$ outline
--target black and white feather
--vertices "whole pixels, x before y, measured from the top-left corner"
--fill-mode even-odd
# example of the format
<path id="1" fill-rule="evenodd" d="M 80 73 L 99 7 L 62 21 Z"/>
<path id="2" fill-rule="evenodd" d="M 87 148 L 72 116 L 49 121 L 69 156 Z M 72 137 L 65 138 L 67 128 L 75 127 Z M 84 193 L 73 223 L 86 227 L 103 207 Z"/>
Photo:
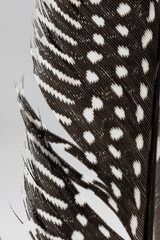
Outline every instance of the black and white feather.
<path id="1" fill-rule="evenodd" d="M 129 239 L 148 240 L 159 240 L 159 221 L 154 219 L 160 219 L 159 212 L 160 167 L 156 157 L 157 126 L 158 104 L 157 90 L 159 86 L 157 70 L 159 59 L 159 47 L 160 5 L 158 0 L 125 1 L 97 0 L 40 0 L 36 5 L 36 16 L 33 22 L 34 30 L 34 39 L 31 49 L 35 77 L 43 95 L 56 117 L 77 145 L 73 144 L 49 131 L 30 106 L 21 90 L 18 93 L 18 99 L 21 112 L 27 131 L 27 144 L 28 154 L 25 163 L 24 179 L 26 195 L 25 204 L 28 217 L 35 231 L 30 232 L 33 239 L 48 240 L 101 240 L 105 239 L 120 240 L 125 239 L 112 228 L 89 206 L 84 198 L 77 190 L 76 184 L 91 191 L 108 205 L 119 218 L 128 233 Z M 59 156 L 51 145 L 52 143 L 77 159 L 94 173 L 95 178 L 90 178 L 71 166 L 66 160 Z"/>

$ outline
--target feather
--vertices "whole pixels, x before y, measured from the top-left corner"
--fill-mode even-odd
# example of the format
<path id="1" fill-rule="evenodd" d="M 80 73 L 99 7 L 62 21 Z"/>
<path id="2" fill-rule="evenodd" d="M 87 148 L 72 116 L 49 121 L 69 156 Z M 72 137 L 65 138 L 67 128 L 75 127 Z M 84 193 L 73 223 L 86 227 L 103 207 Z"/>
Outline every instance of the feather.
<path id="1" fill-rule="evenodd" d="M 34 35 L 34 40 L 31 46 L 31 53 L 33 61 L 33 69 L 36 80 L 44 97 L 57 119 L 76 144 L 74 144 L 49 131 L 31 107 L 24 95 L 22 89 L 18 91 L 18 101 L 27 132 L 27 149 L 28 153 L 25 161 L 24 182 L 26 194 L 24 202 L 29 220 L 34 230 L 31 234 L 33 239 L 57 240 L 110 239 L 115 240 L 128 239 L 149 240 L 158 239 L 159 235 L 158 227 L 159 217 L 159 161 L 156 162 L 156 154 L 158 103 L 159 78 L 157 72 L 159 57 L 159 15 L 160 11 L 158 1 L 131 1 L 89 0 L 40 0 L 36 5 L 36 16 L 33 21 Z M 109 206 L 119 219 L 127 232 L 128 238 L 123 237 L 104 221 L 79 193 L 77 186 L 87 189 Z M 91 177 L 72 166 L 56 152 L 56 146 L 75 158 L 92 173 Z"/>
<path id="2" fill-rule="evenodd" d="M 157 90 L 157 110 L 157 130 L 157 135 L 155 139 L 157 142 L 156 156 L 155 177 L 155 191 L 154 198 L 155 196 L 154 203 L 154 210 L 153 235 L 155 240 L 157 240 L 159 236 L 159 232 L 160 216 L 160 180 L 160 152 L 159 154 L 160 146 L 160 88 L 158 85 Z M 160 83 L 160 72 L 158 72 L 158 76 L 159 82 L 157 83 Z"/>

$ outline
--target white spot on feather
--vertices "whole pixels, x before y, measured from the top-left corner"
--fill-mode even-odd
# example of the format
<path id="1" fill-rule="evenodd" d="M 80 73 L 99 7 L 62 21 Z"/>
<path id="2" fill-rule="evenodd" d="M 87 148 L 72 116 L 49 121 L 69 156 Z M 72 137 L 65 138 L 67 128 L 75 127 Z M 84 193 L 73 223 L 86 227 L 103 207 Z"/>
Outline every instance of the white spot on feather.
<path id="1" fill-rule="evenodd" d="M 108 239 L 110 238 L 110 234 L 108 230 L 102 225 L 101 226 L 100 224 L 98 228 L 102 234 Z"/>
<path id="2" fill-rule="evenodd" d="M 93 96 L 92 99 L 92 105 L 93 109 L 98 110 L 99 110 L 103 107 L 103 103 L 101 99 L 98 97 Z"/>
<path id="3" fill-rule="evenodd" d="M 118 140 L 123 136 L 123 132 L 119 127 L 117 128 L 112 128 L 110 131 L 111 138 L 114 140 Z"/>
<path id="4" fill-rule="evenodd" d="M 134 215 L 132 215 L 130 223 L 130 225 L 133 236 L 136 236 L 136 233 L 138 225 L 138 221 L 136 216 Z"/>
<path id="5" fill-rule="evenodd" d="M 89 131 L 85 131 L 83 134 L 83 136 L 88 143 L 91 144 L 95 141 L 95 138 L 93 134 Z"/>
<path id="6" fill-rule="evenodd" d="M 137 119 L 137 122 L 140 123 L 144 118 L 144 111 L 140 105 L 137 105 L 136 115 Z"/>
<path id="7" fill-rule="evenodd" d="M 148 73 L 149 69 L 149 63 L 147 59 L 145 58 L 146 59 L 142 59 L 142 63 L 141 66 L 142 64 L 143 73 L 146 74 Z"/>
<path id="8" fill-rule="evenodd" d="M 99 78 L 97 74 L 96 73 L 89 70 L 87 70 L 86 74 L 86 78 L 89 83 L 93 83 L 98 82 Z"/>
<path id="9" fill-rule="evenodd" d="M 95 51 L 91 51 L 87 53 L 87 56 L 90 61 L 94 64 L 101 60 L 102 60 L 103 56 L 103 55 Z"/>
<path id="10" fill-rule="evenodd" d="M 96 33 L 93 35 L 93 39 L 98 45 L 102 45 L 103 47 L 104 43 L 104 39 L 102 35 Z"/>
<path id="11" fill-rule="evenodd" d="M 71 239 L 74 240 L 84 240 L 84 238 L 83 234 L 79 231 L 74 231 L 72 234 Z"/>
<path id="12" fill-rule="evenodd" d="M 115 83 L 116 84 L 112 84 L 111 87 L 114 92 L 118 97 L 122 97 L 123 93 L 123 89 L 122 86 Z"/>
<path id="13" fill-rule="evenodd" d="M 128 74 L 128 70 L 123 66 L 116 66 L 116 73 L 119 78 L 123 78 L 127 76 Z"/>
<path id="14" fill-rule="evenodd" d="M 134 172 L 137 177 L 141 174 L 141 163 L 138 161 L 134 161 L 133 166 Z"/>
<path id="15" fill-rule="evenodd" d="M 136 137 L 136 145 L 138 150 L 142 150 L 143 148 L 144 143 L 143 136 L 144 135 L 140 134 Z"/>
<path id="16" fill-rule="evenodd" d="M 91 3 L 96 5 L 97 4 L 101 4 L 99 3 L 103 0 L 90 0 Z"/>
<path id="17" fill-rule="evenodd" d="M 128 28 L 126 26 L 119 24 L 116 26 L 116 29 L 120 34 L 121 35 L 124 37 L 128 36 L 129 32 Z"/>
<path id="18" fill-rule="evenodd" d="M 122 46 L 118 46 L 118 50 L 117 48 L 118 52 L 118 54 L 122 57 L 128 57 L 129 55 L 129 51 L 128 47 Z"/>
<path id="19" fill-rule="evenodd" d="M 148 29 L 144 32 L 144 33 L 141 40 L 142 41 L 142 45 L 143 49 L 147 49 L 146 48 L 150 42 L 151 42 L 153 38 L 153 34 L 152 30 Z"/>
<path id="20" fill-rule="evenodd" d="M 109 145 L 108 147 L 111 154 L 117 159 L 119 159 L 121 156 L 121 151 L 116 149 L 113 145 Z"/>
<path id="21" fill-rule="evenodd" d="M 96 164 L 97 163 L 97 159 L 95 155 L 91 152 L 85 152 L 85 155 L 88 161 L 89 160 L 91 163 Z"/>
<path id="22" fill-rule="evenodd" d="M 118 8 L 117 9 L 118 14 L 123 17 L 124 16 L 130 13 L 131 9 L 131 7 L 126 3 L 120 3 Z"/>
<path id="23" fill-rule="evenodd" d="M 144 83 L 140 83 L 140 95 L 143 100 L 147 98 L 148 94 L 148 85 L 147 87 Z"/>
<path id="24" fill-rule="evenodd" d="M 114 166 L 110 166 L 112 173 L 116 178 L 121 180 L 123 175 L 122 171 L 119 169 L 118 169 Z"/>
<path id="25" fill-rule="evenodd" d="M 158 136 L 157 141 L 157 151 L 156 156 L 157 154 L 156 161 L 159 161 L 160 159 L 160 136 Z"/>
<path id="26" fill-rule="evenodd" d="M 112 182 L 111 185 L 114 195 L 118 198 L 122 197 L 121 196 L 121 191 L 120 190 L 114 182 Z"/>
<path id="27" fill-rule="evenodd" d="M 104 19 L 103 18 L 96 15 L 94 15 L 93 14 L 92 19 L 99 27 L 104 27 L 105 23 Z"/>
<path id="28" fill-rule="evenodd" d="M 140 209 L 141 201 L 141 195 L 140 191 L 138 187 L 134 188 L 134 199 L 135 197 L 136 206 L 138 209 L 139 210 Z"/>
<path id="29" fill-rule="evenodd" d="M 125 112 L 123 108 L 121 107 L 116 106 L 114 109 L 115 110 L 115 114 L 121 119 L 125 119 Z"/>
<path id="30" fill-rule="evenodd" d="M 86 226 L 88 222 L 87 218 L 83 215 L 79 214 L 78 213 L 76 217 L 78 220 L 82 225 L 82 226 Z"/>
<path id="31" fill-rule="evenodd" d="M 86 108 L 85 110 L 84 108 L 83 115 L 88 122 L 91 123 L 94 119 L 94 113 L 92 108 Z"/>
<path id="32" fill-rule="evenodd" d="M 155 7 L 154 2 L 150 2 L 149 12 L 149 16 L 148 16 L 147 20 L 149 23 L 154 21 L 155 19 Z"/>

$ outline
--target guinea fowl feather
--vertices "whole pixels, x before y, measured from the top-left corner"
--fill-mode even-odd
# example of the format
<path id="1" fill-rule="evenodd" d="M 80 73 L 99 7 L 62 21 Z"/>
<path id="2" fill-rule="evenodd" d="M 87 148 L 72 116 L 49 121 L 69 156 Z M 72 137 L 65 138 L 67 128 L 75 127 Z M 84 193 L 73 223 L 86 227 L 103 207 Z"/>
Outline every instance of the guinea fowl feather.
<path id="1" fill-rule="evenodd" d="M 29 232 L 33 239 L 48 240 L 99 240 L 108 239 L 117 240 L 126 239 L 148 240 L 159 239 L 160 208 L 159 203 L 160 185 L 159 181 L 160 171 L 159 159 L 156 155 L 159 138 L 158 127 L 158 116 L 159 75 L 157 70 L 159 61 L 159 26 L 160 9 L 159 0 L 143 1 L 80 0 L 38 0 L 36 6 L 36 16 L 33 21 L 34 40 L 31 46 L 31 52 L 35 78 L 44 97 L 57 119 L 73 140 L 75 144 L 59 136 L 47 129 L 42 121 L 34 111 L 25 97 L 22 89 L 18 90 L 18 100 L 20 109 L 27 132 L 27 156 L 25 162 L 24 181 L 26 196 L 24 201 L 29 221 L 34 230 Z M 79 191 L 77 186 L 92 192 L 94 198 L 98 197 L 116 214 L 128 234 L 128 238 L 123 236 L 99 216 Z M 56 152 L 57 147 L 74 158 L 90 171 L 92 177 L 73 166 Z"/>

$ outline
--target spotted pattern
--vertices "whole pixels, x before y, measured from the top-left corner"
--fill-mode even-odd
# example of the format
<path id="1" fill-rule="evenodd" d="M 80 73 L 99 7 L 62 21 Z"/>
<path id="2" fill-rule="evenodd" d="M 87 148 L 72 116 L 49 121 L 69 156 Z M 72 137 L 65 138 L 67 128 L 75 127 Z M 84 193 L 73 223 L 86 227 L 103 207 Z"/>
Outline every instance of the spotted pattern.
<path id="1" fill-rule="evenodd" d="M 36 235 L 46 239 L 66 239 L 79 240 L 90 239 L 93 231 L 95 240 L 100 240 L 110 239 L 114 240 L 131 239 L 140 240 L 144 239 L 147 196 L 146 192 L 151 141 L 152 117 L 152 112 L 157 59 L 159 26 L 158 1 L 140 1 L 139 6 L 136 1 L 74 0 L 68 0 L 64 2 L 60 0 L 48 1 L 48 6 L 44 2 L 36 7 L 37 20 L 34 21 L 34 46 L 30 48 L 33 61 L 35 78 L 45 98 L 57 119 L 75 142 L 74 144 L 48 131 L 26 102 L 22 92 L 19 95 L 20 107 L 27 131 L 29 150 L 32 156 L 28 163 L 29 169 L 25 168 L 25 187 L 27 191 L 27 210 L 32 219 Z M 86 199 L 77 189 L 73 183 L 92 191 L 111 208 L 114 214 L 118 216 L 126 231 L 127 236 L 120 236 L 118 232 L 114 231 L 113 226 L 108 226 L 97 214 L 96 210 L 89 207 Z M 53 143 L 62 150 L 70 154 L 83 165 L 82 169 L 73 167 L 67 160 L 62 158 L 54 152 L 49 143 Z M 35 183 L 29 173 L 33 172 L 36 177 Z M 85 168 L 90 171 L 92 177 L 86 175 Z M 40 221 L 48 226 L 44 229 Z"/>

